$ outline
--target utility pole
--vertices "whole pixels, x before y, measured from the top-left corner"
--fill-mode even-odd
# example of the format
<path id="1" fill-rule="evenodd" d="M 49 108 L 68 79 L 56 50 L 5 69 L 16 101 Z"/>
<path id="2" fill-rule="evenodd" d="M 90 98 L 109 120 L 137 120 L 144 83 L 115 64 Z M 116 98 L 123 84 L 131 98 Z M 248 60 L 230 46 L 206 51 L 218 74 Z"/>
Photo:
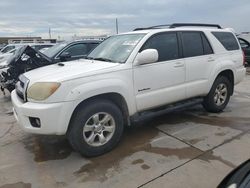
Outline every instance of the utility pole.
<path id="1" fill-rule="evenodd" d="M 51 28 L 49 28 L 49 37 L 51 40 Z"/>
<path id="2" fill-rule="evenodd" d="M 118 34 L 119 33 L 118 20 L 116 17 L 116 34 Z"/>

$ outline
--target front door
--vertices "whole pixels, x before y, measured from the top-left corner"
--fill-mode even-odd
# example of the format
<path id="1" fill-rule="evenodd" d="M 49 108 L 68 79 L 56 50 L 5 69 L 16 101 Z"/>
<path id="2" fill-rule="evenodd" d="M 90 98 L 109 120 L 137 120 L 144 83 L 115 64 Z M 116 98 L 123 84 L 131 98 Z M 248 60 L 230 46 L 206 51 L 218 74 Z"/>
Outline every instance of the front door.
<path id="1" fill-rule="evenodd" d="M 154 35 L 145 43 L 140 52 L 146 49 L 156 49 L 159 54 L 159 60 L 155 63 L 142 65 L 138 65 L 134 66 L 133 70 L 134 78 L 134 91 L 136 96 L 137 110 L 141 111 L 161 106 L 184 99 L 186 98 L 185 89 L 185 67 L 184 60 L 180 58 L 180 54 L 178 38 L 176 32 L 166 32 Z"/>

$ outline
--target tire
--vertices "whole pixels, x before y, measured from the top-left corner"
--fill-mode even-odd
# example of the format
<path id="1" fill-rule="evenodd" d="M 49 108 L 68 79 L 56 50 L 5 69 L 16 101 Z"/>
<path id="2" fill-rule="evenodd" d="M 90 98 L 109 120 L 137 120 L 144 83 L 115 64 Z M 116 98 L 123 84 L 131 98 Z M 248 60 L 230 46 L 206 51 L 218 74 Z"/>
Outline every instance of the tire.
<path id="1" fill-rule="evenodd" d="M 231 82 L 227 78 L 223 76 L 219 76 L 215 81 L 208 95 L 204 98 L 203 105 L 203 106 L 207 112 L 217 113 L 223 111 L 227 105 L 229 101 L 231 93 L 232 87 L 233 87 Z M 225 88 L 226 90 L 224 90 Z M 226 91 L 226 93 L 224 92 Z M 223 88 L 224 86 L 224 89 Z M 219 91 L 221 92 L 218 92 Z"/>
<path id="2" fill-rule="evenodd" d="M 68 131 L 67 136 L 72 147 L 82 155 L 88 157 L 92 157 L 100 155 L 105 153 L 111 150 L 118 144 L 121 139 L 123 133 L 124 127 L 123 116 L 121 111 L 115 104 L 108 100 L 97 99 L 86 103 L 83 103 L 78 109 L 71 120 L 70 127 Z"/>

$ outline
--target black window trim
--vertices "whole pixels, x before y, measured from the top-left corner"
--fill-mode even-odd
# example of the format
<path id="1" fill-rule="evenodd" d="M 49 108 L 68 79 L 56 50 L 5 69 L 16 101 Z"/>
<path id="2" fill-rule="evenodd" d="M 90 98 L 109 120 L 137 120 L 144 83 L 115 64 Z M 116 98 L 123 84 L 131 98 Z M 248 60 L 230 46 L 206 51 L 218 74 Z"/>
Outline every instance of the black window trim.
<path id="1" fill-rule="evenodd" d="M 88 44 L 90 43 L 78 42 L 74 42 L 76 43 L 71 43 L 67 45 L 56 55 L 55 59 L 60 59 L 60 55 L 65 51 L 71 47 L 75 45 L 82 44 L 86 44 L 88 49 Z M 85 55 L 81 55 L 77 56 L 72 56 L 73 58 L 78 57 L 82 57 Z"/>
<path id="2" fill-rule="evenodd" d="M 236 51 L 241 50 L 241 47 L 237 37 L 231 32 L 229 31 L 212 31 L 211 33 L 215 38 L 216 39 L 217 39 L 220 44 L 225 48 L 225 50 L 230 52 L 231 51 Z M 237 44 L 238 44 L 238 49 L 232 50 L 228 50 L 222 43 L 215 35 L 215 33 L 229 33 L 233 35 L 234 39 L 235 39 Z"/>
<path id="3" fill-rule="evenodd" d="M 142 52 L 143 49 L 147 42 L 152 38 L 158 35 L 165 34 L 169 34 L 167 33 L 174 34 L 172 33 L 176 34 L 177 39 L 178 51 L 178 58 L 170 60 L 162 61 L 158 61 L 154 63 L 149 63 L 152 64 L 159 63 L 163 63 L 169 61 L 174 61 L 180 59 L 182 59 L 183 58 L 181 45 L 178 33 L 178 31 L 165 31 L 157 33 L 156 33 L 150 36 L 144 43 L 138 52 L 138 53 Z"/>
<path id="4" fill-rule="evenodd" d="M 177 31 L 180 33 L 180 37 L 182 49 L 183 58 L 194 58 L 203 56 L 212 55 L 214 54 L 214 50 L 211 44 L 211 43 L 206 35 L 203 31 L 196 31 L 185 30 L 181 31 Z M 202 43 L 203 51 L 203 55 L 197 56 L 185 57 L 184 52 L 185 52 L 183 39 L 183 35 L 182 34 L 184 33 L 199 33 L 200 35 L 200 36 Z M 210 54 L 205 54 L 204 43 L 202 39 L 202 35 L 204 36 L 208 43 L 212 51 L 212 53 Z"/>

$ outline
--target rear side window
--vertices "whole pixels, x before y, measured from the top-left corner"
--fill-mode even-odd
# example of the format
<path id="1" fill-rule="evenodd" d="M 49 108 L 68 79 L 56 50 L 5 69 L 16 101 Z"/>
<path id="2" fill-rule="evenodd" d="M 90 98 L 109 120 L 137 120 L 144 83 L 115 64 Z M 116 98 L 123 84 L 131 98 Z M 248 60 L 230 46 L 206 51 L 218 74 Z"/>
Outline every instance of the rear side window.
<path id="1" fill-rule="evenodd" d="M 204 53 L 204 55 L 213 54 L 213 51 L 211 46 L 204 34 L 201 34 L 202 38 Z"/>
<path id="2" fill-rule="evenodd" d="M 226 50 L 231 51 L 235 50 L 239 50 L 239 46 L 237 41 L 235 37 L 232 33 L 228 32 L 212 32 L 212 33 L 220 42 L 225 48 Z"/>
<path id="3" fill-rule="evenodd" d="M 203 45 L 202 38 L 200 32 L 184 32 L 182 33 L 182 37 L 184 48 L 184 55 L 185 57 L 189 57 L 200 56 L 204 54 L 203 49 Z"/>
<path id="4" fill-rule="evenodd" d="M 145 44 L 141 50 L 151 49 L 155 49 L 158 51 L 159 55 L 159 57 L 158 62 L 171 60 L 178 59 L 179 57 L 179 51 L 177 35 L 178 34 L 170 32 L 172 33 L 161 33 L 151 37 Z"/>

